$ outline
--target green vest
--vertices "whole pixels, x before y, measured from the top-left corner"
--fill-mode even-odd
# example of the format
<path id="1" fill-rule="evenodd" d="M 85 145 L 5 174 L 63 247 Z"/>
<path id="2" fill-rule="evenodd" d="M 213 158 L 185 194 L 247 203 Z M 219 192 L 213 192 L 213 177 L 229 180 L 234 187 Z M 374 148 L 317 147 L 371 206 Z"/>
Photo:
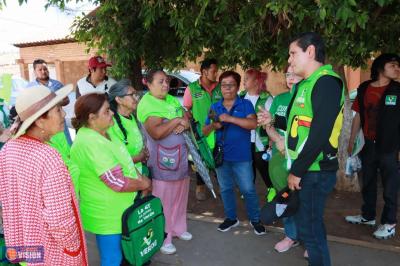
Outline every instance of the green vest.
<path id="1" fill-rule="evenodd" d="M 260 111 L 259 109 L 260 105 L 263 109 L 265 108 L 265 104 L 266 102 L 271 96 L 269 93 L 265 92 L 261 92 L 255 106 L 255 110 L 256 114 Z M 264 146 L 264 147 L 268 145 L 269 142 L 267 133 L 265 131 L 261 126 L 259 126 L 255 129 L 256 131 L 256 138 L 259 138 Z M 243 98 L 246 96 L 247 92 L 248 91 L 244 90 L 239 93 L 239 97 Z M 256 152 L 260 152 L 260 151 L 257 147 L 257 145 L 255 145 L 256 147 Z"/>
<path id="2" fill-rule="evenodd" d="M 204 89 L 203 89 L 200 84 L 198 79 L 197 81 L 190 83 L 188 87 L 191 93 L 192 99 L 192 113 L 194 120 L 200 123 L 201 129 L 204 125 L 208 115 L 208 113 L 212 104 L 217 102 L 222 99 L 222 95 L 220 85 L 219 83 L 212 91 L 211 95 Z M 210 148 L 213 149 L 215 145 L 215 133 L 213 130 L 207 137 L 207 142 Z"/>
<path id="3" fill-rule="evenodd" d="M 4 109 L 5 108 L 4 105 L 4 100 L 0 98 L 0 116 L 2 116 L 3 125 L 1 125 L 5 128 L 7 128 L 11 126 L 10 122 L 6 113 Z"/>
<path id="4" fill-rule="evenodd" d="M 309 133 L 313 117 L 312 100 L 312 94 L 315 84 L 319 78 L 325 75 L 330 75 L 340 79 L 339 75 L 334 72 L 331 65 L 324 65 L 319 68 L 308 78 L 297 84 L 297 93 L 295 93 L 294 99 L 288 116 L 288 120 L 286 136 L 286 144 L 287 166 L 290 170 L 293 159 L 295 161 L 302 150 L 308 138 Z M 344 92 L 345 88 L 343 84 L 342 96 L 340 101 L 341 109 L 335 121 L 329 140 L 331 150 L 330 154 L 337 153 L 340 132 L 342 127 L 343 117 Z M 319 171 L 321 170 L 319 162 L 324 159 L 330 159 L 326 153 L 321 152 L 317 157 L 308 170 L 311 171 Z"/>

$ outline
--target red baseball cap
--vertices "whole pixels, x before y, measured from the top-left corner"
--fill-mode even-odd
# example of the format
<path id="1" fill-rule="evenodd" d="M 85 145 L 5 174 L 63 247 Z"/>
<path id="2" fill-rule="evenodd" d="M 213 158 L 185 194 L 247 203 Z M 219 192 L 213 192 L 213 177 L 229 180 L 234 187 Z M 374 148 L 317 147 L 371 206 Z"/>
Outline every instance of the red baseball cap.
<path id="1" fill-rule="evenodd" d="M 88 64 L 89 69 L 98 68 L 98 67 L 103 68 L 111 66 L 111 64 L 107 63 L 104 59 L 103 57 L 99 56 L 94 56 L 89 59 Z"/>

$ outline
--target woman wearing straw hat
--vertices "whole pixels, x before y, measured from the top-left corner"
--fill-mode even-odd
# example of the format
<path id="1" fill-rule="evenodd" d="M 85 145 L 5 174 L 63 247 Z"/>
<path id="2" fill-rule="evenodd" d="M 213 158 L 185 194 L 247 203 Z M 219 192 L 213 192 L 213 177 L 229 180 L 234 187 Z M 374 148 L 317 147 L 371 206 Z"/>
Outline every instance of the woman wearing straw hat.
<path id="1" fill-rule="evenodd" d="M 148 151 L 144 144 L 144 140 L 138 125 L 136 118 L 133 114 L 137 107 L 138 101 L 138 96 L 136 91 L 132 86 L 130 80 L 126 79 L 122 79 L 112 86 L 111 87 L 108 92 L 108 98 L 111 110 L 115 113 L 113 118 L 114 124 L 107 132 L 112 140 L 122 141 L 127 148 L 129 153 L 132 157 L 132 159 L 136 166 L 142 174 L 148 176 L 149 172 L 146 166 L 146 162 L 148 158 Z"/>
<path id="2" fill-rule="evenodd" d="M 75 104 L 75 117 L 72 121 L 74 126 L 78 131 L 71 149 L 71 160 L 79 169 L 80 174 L 78 180 L 81 213 L 83 226 L 86 231 L 96 234 L 96 239 L 101 261 L 101 266 L 119 266 L 122 260 L 121 239 L 122 224 L 121 220 L 123 212 L 132 204 L 136 196 L 136 191 L 150 189 L 151 182 L 147 177 L 141 176 L 138 172 L 126 147 L 121 141 L 111 140 L 107 132 L 113 124 L 113 114 L 105 94 L 90 93 L 79 97 Z"/>
<path id="3" fill-rule="evenodd" d="M 80 218 L 70 175 L 58 152 L 47 144 L 52 136 L 64 130 L 64 121 L 65 113 L 62 109 L 60 103 L 72 90 L 72 85 L 68 85 L 53 93 L 46 87 L 39 85 L 23 91 L 16 99 L 16 110 L 18 114 L 17 125 L 17 131 L 13 139 L 9 140 L 0 152 L 0 198 L 3 208 L 4 231 L 7 247 L 16 247 L 13 254 L 23 255 L 12 262 L 24 261 L 38 264 L 34 265 L 87 265 L 87 258 L 84 234 L 81 228 Z M 30 251 L 36 251 L 37 258 L 24 257 L 26 247 L 30 247 Z"/>

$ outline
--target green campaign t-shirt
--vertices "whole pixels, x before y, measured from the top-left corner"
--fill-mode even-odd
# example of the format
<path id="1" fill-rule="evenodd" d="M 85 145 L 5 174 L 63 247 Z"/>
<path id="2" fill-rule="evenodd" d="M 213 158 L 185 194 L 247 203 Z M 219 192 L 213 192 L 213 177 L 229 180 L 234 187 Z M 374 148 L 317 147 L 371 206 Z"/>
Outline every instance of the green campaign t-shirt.
<path id="1" fill-rule="evenodd" d="M 272 184 L 277 191 L 281 190 L 287 186 L 287 181 L 288 171 L 286 167 L 286 160 L 285 156 L 280 153 L 277 149 L 274 143 L 272 151 L 272 157 L 269 163 L 269 172 L 271 179 Z M 274 97 L 273 103 L 272 104 L 270 110 L 269 110 L 273 118 L 276 118 L 276 116 L 286 117 L 287 108 L 290 103 L 292 96 L 291 92 L 285 92 Z M 280 129 L 276 129 L 280 135 L 284 136 L 285 131 Z"/>
<path id="2" fill-rule="evenodd" d="M 137 178 L 136 168 L 127 149 L 123 143 L 118 141 L 111 141 L 92 129 L 84 127 L 79 129 L 74 142 L 71 148 L 71 159 L 73 163 L 77 165 L 80 171 L 78 182 L 80 197 L 80 208 L 83 226 L 85 230 L 97 234 L 121 234 L 121 218 L 123 213 L 133 202 L 137 192 L 115 192 L 104 183 L 100 178 L 101 175 L 117 166 L 121 166 L 124 176 L 132 178 Z"/>
<path id="3" fill-rule="evenodd" d="M 50 146 L 51 146 L 57 150 L 60 154 L 64 162 L 68 161 L 70 156 L 70 147 L 68 144 L 67 140 L 63 131 L 61 132 L 59 132 L 53 136 L 52 137 L 49 142 Z"/>
<path id="4" fill-rule="evenodd" d="M 66 137 L 63 131 L 56 134 L 50 139 L 49 144 L 58 151 L 62 158 L 70 173 L 75 189 L 77 195 L 79 191 L 78 181 L 79 173 L 79 167 L 78 169 L 71 160 L 70 157 L 70 150 L 71 148 L 67 141 Z"/>
<path id="5" fill-rule="evenodd" d="M 141 152 L 144 146 L 143 139 L 142 135 L 136 121 L 132 114 L 130 118 L 127 118 L 119 114 L 118 115 L 122 125 L 125 129 L 127 134 L 127 142 L 126 146 L 131 157 L 135 157 Z M 124 136 L 122 132 L 114 117 L 114 125 L 107 131 L 112 141 L 116 141 L 123 142 L 124 140 Z M 134 164 L 142 174 L 143 172 L 142 165 L 141 161 Z"/>
<path id="6" fill-rule="evenodd" d="M 170 120 L 174 118 L 183 116 L 183 109 L 179 101 L 174 97 L 168 94 L 167 94 L 165 99 L 160 99 L 153 96 L 148 92 L 143 96 L 138 105 L 137 110 L 137 117 L 140 123 L 144 124 L 148 117 L 152 116 L 164 118 Z"/>
<path id="7" fill-rule="evenodd" d="M 277 116 L 286 117 L 287 108 L 290 103 L 292 96 L 293 95 L 289 92 L 285 92 L 274 97 L 274 99 L 272 103 L 269 111 L 274 119 L 276 115 Z M 276 129 L 282 136 L 284 135 L 284 131 L 280 129 Z"/>

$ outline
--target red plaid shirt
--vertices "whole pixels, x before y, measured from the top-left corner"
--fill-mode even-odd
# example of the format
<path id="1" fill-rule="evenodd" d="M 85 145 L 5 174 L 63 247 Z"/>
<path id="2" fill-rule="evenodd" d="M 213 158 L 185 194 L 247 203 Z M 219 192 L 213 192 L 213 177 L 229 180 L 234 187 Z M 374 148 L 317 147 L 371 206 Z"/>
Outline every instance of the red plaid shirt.
<path id="1" fill-rule="evenodd" d="M 72 265 L 87 265 L 86 247 L 75 196 L 70 176 L 58 152 L 46 144 L 25 136 L 8 141 L 0 152 L 0 200 L 2 204 L 3 212 L 4 233 L 7 246 L 40 246 L 44 248 L 44 262 L 32 264 L 36 266 L 41 265 Z"/>

